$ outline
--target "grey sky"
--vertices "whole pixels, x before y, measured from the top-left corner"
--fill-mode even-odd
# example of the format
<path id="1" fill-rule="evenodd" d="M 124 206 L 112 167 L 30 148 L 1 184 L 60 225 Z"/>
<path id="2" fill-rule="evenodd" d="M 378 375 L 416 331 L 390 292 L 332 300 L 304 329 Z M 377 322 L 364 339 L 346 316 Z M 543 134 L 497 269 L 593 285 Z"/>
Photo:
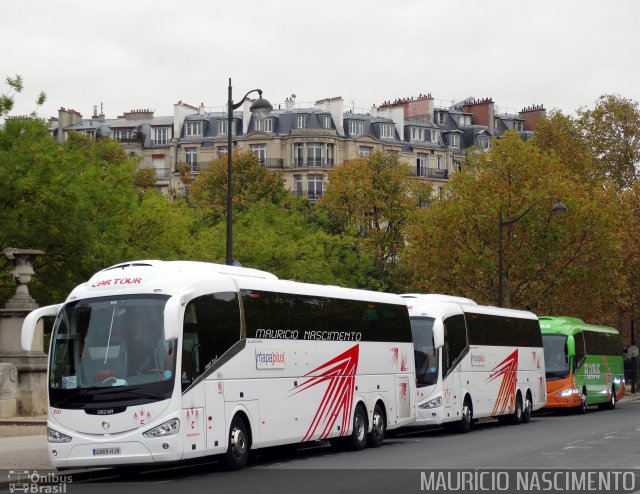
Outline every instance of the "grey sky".
<path id="1" fill-rule="evenodd" d="M 111 118 L 131 109 L 154 108 L 157 116 L 172 114 L 175 101 L 221 109 L 227 101 L 228 78 L 232 76 L 235 101 L 251 89 L 261 87 L 266 98 L 276 105 L 294 92 L 298 103 L 342 95 L 346 107 L 367 108 L 384 101 L 426 93 L 446 104 L 471 96 L 492 98 L 501 110 L 516 111 L 536 103 L 571 114 L 580 107 L 591 106 L 600 95 L 611 93 L 640 101 L 640 28 L 640 3 L 636 0 L 593 1 L 589 0 L 393 0 L 182 0 L 178 1 L 142 0 L 91 2 L 76 0 L 4 0 L 0 9 L 0 57 L 3 76 L 22 74 L 26 88 L 17 99 L 14 115 L 31 113 L 37 93 L 44 89 L 49 99 L 38 115 L 45 117 L 56 116 L 58 107 L 72 108 L 89 117 L 94 106 L 103 103 L 106 116 Z"/>

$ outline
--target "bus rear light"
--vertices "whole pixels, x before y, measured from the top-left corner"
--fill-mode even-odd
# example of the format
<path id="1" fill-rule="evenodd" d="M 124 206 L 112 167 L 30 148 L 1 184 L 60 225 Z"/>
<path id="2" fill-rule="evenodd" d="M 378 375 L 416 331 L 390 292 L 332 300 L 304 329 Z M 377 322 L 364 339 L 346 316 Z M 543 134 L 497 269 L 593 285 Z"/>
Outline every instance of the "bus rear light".
<path id="1" fill-rule="evenodd" d="M 53 443 L 66 443 L 71 441 L 72 439 L 71 437 L 55 430 L 47 426 L 47 438 L 48 442 Z"/>
<path id="2" fill-rule="evenodd" d="M 174 418 L 143 433 L 143 436 L 147 438 L 154 438 L 167 436 L 175 434 L 179 432 L 180 428 L 180 422 L 178 418 Z"/>

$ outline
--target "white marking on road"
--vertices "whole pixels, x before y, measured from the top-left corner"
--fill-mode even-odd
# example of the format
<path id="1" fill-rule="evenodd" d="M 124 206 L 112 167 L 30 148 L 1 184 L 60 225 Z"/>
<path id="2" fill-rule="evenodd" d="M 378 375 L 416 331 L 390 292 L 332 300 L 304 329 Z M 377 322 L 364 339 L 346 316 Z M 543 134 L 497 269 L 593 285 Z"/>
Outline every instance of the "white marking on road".
<path id="1" fill-rule="evenodd" d="M 571 445 L 573 446 L 569 446 L 562 448 L 565 449 L 593 449 L 593 446 L 575 446 Z"/>
<path id="2" fill-rule="evenodd" d="M 614 436 L 610 435 L 608 436 L 604 436 L 604 439 L 628 439 L 631 437 L 625 436 Z"/>
<path id="3" fill-rule="evenodd" d="M 543 452 L 540 454 L 547 455 L 563 455 L 566 453 L 562 452 Z"/>

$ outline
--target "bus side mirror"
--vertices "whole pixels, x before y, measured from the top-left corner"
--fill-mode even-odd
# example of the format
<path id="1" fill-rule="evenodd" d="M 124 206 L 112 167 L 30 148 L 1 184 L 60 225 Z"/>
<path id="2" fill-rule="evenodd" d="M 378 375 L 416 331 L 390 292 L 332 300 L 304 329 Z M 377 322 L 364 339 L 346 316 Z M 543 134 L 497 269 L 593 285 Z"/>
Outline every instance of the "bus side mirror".
<path id="1" fill-rule="evenodd" d="M 444 325 L 442 319 L 436 318 L 434 322 L 433 329 L 433 336 L 434 348 L 438 349 L 443 347 L 444 343 Z"/>
<path id="2" fill-rule="evenodd" d="M 182 326 L 182 320 L 183 308 L 181 303 L 182 297 L 179 295 L 169 297 L 164 309 L 164 337 L 166 341 L 175 340 L 178 338 L 180 330 Z"/>
<path id="3" fill-rule="evenodd" d="M 56 305 L 46 306 L 34 310 L 28 314 L 22 324 L 21 337 L 21 345 L 24 351 L 31 351 L 35 331 L 38 323 L 42 317 L 51 316 L 56 316 L 62 304 L 58 304 Z"/>

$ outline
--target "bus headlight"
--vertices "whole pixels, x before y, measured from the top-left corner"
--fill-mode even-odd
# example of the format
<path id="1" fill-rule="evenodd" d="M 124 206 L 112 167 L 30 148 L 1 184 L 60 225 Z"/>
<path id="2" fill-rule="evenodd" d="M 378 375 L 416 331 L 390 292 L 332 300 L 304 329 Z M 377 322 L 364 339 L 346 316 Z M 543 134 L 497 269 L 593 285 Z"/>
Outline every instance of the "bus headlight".
<path id="1" fill-rule="evenodd" d="M 66 443 L 71 441 L 72 439 L 71 437 L 55 430 L 47 426 L 47 438 L 48 442 L 53 443 Z"/>
<path id="2" fill-rule="evenodd" d="M 154 438 L 167 436 L 175 434 L 179 432 L 180 428 L 180 422 L 178 418 L 174 418 L 147 431 L 142 434 L 145 438 Z"/>
<path id="3" fill-rule="evenodd" d="M 424 409 L 428 409 L 440 407 L 442 403 L 442 399 L 441 397 L 437 397 L 419 406 L 419 408 Z"/>
<path id="4" fill-rule="evenodd" d="M 561 397 L 567 397 L 577 393 L 579 392 L 574 388 L 569 388 L 567 389 L 566 389 L 555 394 L 558 396 Z"/>

